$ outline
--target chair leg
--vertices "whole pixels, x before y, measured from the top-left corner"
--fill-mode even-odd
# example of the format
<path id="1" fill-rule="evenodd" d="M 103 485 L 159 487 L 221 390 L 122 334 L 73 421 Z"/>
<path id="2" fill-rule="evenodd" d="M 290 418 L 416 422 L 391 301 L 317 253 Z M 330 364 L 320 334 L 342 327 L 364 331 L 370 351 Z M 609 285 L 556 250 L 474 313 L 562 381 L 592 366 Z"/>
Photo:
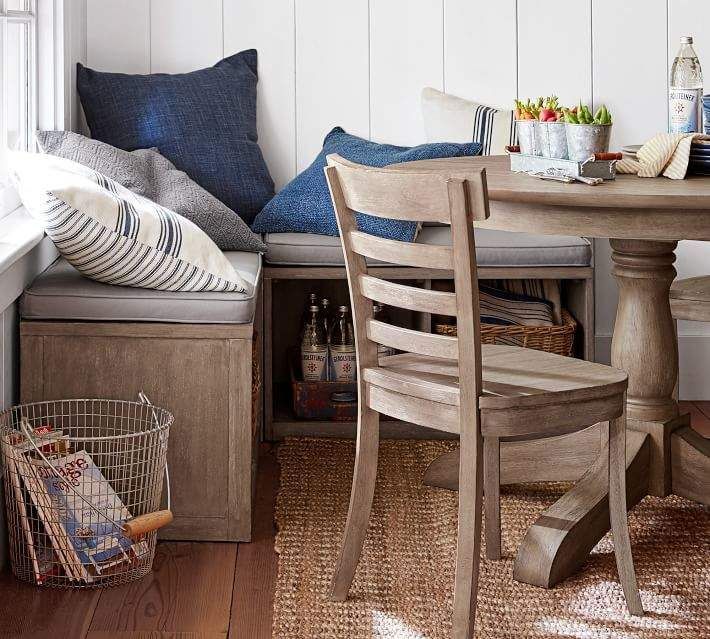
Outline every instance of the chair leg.
<path id="1" fill-rule="evenodd" d="M 501 556 L 501 532 L 500 509 L 500 439 L 496 437 L 484 437 L 484 496 L 486 556 L 489 560 L 499 560 Z"/>
<path id="2" fill-rule="evenodd" d="M 454 596 L 453 639 L 469 639 L 473 636 L 479 575 L 483 486 L 483 444 L 477 424 L 466 423 L 462 430 L 460 442 L 458 529 L 457 556 Z"/>
<path id="3" fill-rule="evenodd" d="M 376 481 L 378 457 L 379 433 L 379 414 L 368 407 L 361 401 L 359 410 L 355 464 L 350 503 L 344 536 L 339 557 L 331 584 L 331 599 L 338 601 L 346 600 L 361 553 L 368 525 Z"/>
<path id="4" fill-rule="evenodd" d="M 609 422 L 609 505 L 611 525 L 616 561 L 620 579 L 629 612 L 633 615 L 642 617 L 644 613 L 637 585 L 632 556 L 627 517 L 626 492 L 626 416 L 623 414 L 618 418 Z"/>

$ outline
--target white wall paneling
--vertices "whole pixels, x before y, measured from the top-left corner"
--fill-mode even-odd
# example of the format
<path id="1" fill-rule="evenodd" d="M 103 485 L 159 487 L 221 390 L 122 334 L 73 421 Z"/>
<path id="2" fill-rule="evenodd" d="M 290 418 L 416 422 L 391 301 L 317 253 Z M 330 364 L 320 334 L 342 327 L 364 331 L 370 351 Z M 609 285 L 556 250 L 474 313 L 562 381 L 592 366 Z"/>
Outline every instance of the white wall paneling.
<path id="1" fill-rule="evenodd" d="M 223 54 L 222 0 L 150 0 L 151 64 L 151 72 L 179 73 L 207 67 L 220 60 Z"/>
<path id="2" fill-rule="evenodd" d="M 87 0 L 73 0 L 64 4 L 64 12 L 62 17 L 64 32 L 64 58 L 63 62 L 64 78 L 64 126 L 74 131 L 83 131 L 87 129 L 76 90 L 76 62 L 87 63 Z"/>
<path id="3" fill-rule="evenodd" d="M 259 142 L 278 190 L 295 175 L 296 164 L 295 87 L 295 29 L 294 0 L 224 0 L 224 53 L 229 55 L 248 48 L 257 48 L 259 57 L 258 111 Z M 323 51 L 323 56 L 328 55 L 329 51 Z"/>
<path id="4" fill-rule="evenodd" d="M 562 4 L 542 2 L 538 0 L 518 0 L 518 92 L 521 97 L 533 97 L 554 94 L 559 96 L 563 102 L 573 104 L 581 100 L 590 102 L 592 94 L 591 0 L 568 0 Z M 505 39 L 500 44 L 505 47 Z"/>
<path id="5" fill-rule="evenodd" d="M 138 74 L 148 74 L 151 70 L 150 48 L 151 42 L 150 11 L 150 2 L 146 0 L 125 0 L 118 2 L 111 0 L 88 0 L 87 11 L 87 57 L 88 65 L 97 70 Z"/>
<path id="6" fill-rule="evenodd" d="M 370 102 L 371 136 L 375 141 L 406 145 L 420 143 L 424 140 L 423 125 L 420 106 L 420 92 L 427 85 L 441 90 L 444 84 L 443 53 L 443 0 L 370 0 Z"/>
<path id="7" fill-rule="evenodd" d="M 477 3 L 470 0 L 444 0 L 444 91 L 464 98 L 503 108 L 511 108 L 511 103 L 517 92 L 517 49 L 516 45 L 517 13 L 517 0 L 499 0 L 489 3 Z"/>
<path id="8" fill-rule="evenodd" d="M 350 0 L 346 2 L 335 2 L 331 0 L 296 0 L 296 65 L 295 69 L 296 91 L 297 169 L 301 171 L 310 164 L 321 149 L 324 136 L 334 126 L 339 125 L 350 133 L 368 138 L 370 134 L 369 106 L 370 102 L 369 71 L 369 0 Z"/>
<path id="9" fill-rule="evenodd" d="M 669 67 L 678 51 L 680 46 L 679 40 L 681 36 L 690 35 L 694 37 L 694 46 L 705 72 L 706 94 L 710 85 L 710 3 L 706 0 L 668 0 L 668 53 Z"/>
<path id="10" fill-rule="evenodd" d="M 617 149 L 623 145 L 641 143 L 657 132 L 665 130 L 667 123 L 667 49 L 658 45 L 666 39 L 666 0 L 630 0 L 620 3 L 615 0 L 593 0 L 592 42 L 593 50 L 593 101 L 595 107 L 606 103 L 615 118 L 615 124 L 612 130 L 612 148 Z M 615 316 L 617 293 L 616 283 L 611 276 L 610 247 L 606 240 L 596 241 L 596 292 L 604 303 L 597 308 L 597 332 L 611 335 Z"/>
<path id="11" fill-rule="evenodd" d="M 594 53 L 593 88 L 595 106 L 605 103 L 615 117 L 615 126 L 612 131 L 612 147 L 617 148 L 625 144 L 638 144 L 667 127 L 667 87 L 668 83 L 667 62 L 667 49 L 661 45 L 666 37 L 666 0 L 626 0 L 621 3 L 614 0 L 593 0 L 593 49 Z M 613 20 L 604 17 L 613 15 Z"/>

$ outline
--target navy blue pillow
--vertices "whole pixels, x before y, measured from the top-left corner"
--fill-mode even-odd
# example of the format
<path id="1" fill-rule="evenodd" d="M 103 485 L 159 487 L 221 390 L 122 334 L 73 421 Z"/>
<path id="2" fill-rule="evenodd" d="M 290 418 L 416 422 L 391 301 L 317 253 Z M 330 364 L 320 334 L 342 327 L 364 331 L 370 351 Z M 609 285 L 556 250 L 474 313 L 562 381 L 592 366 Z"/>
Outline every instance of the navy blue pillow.
<path id="1" fill-rule="evenodd" d="M 480 143 L 432 143 L 409 148 L 372 142 L 347 133 L 341 127 L 336 127 L 326 136 L 322 150 L 313 163 L 289 183 L 265 206 L 252 225 L 253 231 L 265 233 L 299 232 L 338 236 L 338 229 L 323 169 L 327 164 L 326 156 L 334 152 L 351 161 L 370 166 L 381 167 L 394 163 L 437 158 L 479 155 L 481 150 Z M 360 214 L 358 218 L 358 227 L 367 233 L 401 241 L 414 241 L 418 223 L 398 220 L 391 220 Z"/>
<path id="2" fill-rule="evenodd" d="M 176 166 L 249 223 L 274 194 L 274 185 L 257 142 L 256 115 L 257 56 L 256 50 L 247 50 L 229 57 L 209 68 L 183 74 L 131 75 L 99 72 L 78 64 L 77 85 L 92 137 L 113 146 L 129 151 L 141 148 L 155 147 Z"/>

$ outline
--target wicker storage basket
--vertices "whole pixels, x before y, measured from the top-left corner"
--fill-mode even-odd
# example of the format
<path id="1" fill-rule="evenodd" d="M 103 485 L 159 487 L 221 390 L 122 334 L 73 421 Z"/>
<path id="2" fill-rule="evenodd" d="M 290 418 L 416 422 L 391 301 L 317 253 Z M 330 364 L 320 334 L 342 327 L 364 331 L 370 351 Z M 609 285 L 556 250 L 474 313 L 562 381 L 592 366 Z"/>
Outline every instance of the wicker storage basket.
<path id="1" fill-rule="evenodd" d="M 483 344 L 501 344 L 519 346 L 567 356 L 571 356 L 577 323 L 568 311 L 562 309 L 562 325 L 541 326 L 500 325 L 481 324 L 481 338 Z M 438 334 L 447 335 L 456 335 L 456 326 L 448 324 L 435 324 L 435 330 Z"/>

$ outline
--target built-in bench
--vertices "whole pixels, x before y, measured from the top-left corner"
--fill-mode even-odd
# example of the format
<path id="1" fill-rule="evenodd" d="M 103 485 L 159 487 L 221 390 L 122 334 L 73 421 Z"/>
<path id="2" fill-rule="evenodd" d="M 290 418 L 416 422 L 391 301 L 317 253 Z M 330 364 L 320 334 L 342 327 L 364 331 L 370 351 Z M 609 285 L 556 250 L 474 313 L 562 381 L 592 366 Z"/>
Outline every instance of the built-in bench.
<path id="1" fill-rule="evenodd" d="M 64 398 L 103 397 L 121 399 L 134 398 L 142 389 L 154 403 L 167 407 L 176 415 L 170 438 L 169 457 L 175 522 L 162 532 L 165 539 L 250 540 L 256 454 L 254 450 L 259 438 L 260 398 L 252 393 L 254 371 L 263 356 L 265 435 L 268 440 L 297 434 L 345 436 L 354 432 L 354 424 L 297 421 L 290 410 L 289 371 L 287 351 L 297 343 L 304 301 L 312 287 L 336 300 L 348 300 L 339 238 L 304 234 L 267 234 L 267 265 L 263 269 L 258 254 L 226 253 L 236 270 L 254 287 L 254 294 L 171 292 L 109 286 L 84 278 L 62 258 L 36 279 L 21 301 L 21 395 L 24 402 Z M 482 230 L 476 234 L 480 278 L 488 280 L 533 279 L 562 281 L 562 304 L 574 314 L 581 326 L 578 355 L 593 358 L 593 276 L 591 243 L 583 238 L 540 236 Z M 374 265 L 373 272 L 389 279 L 418 281 L 426 286 L 437 286 L 442 271 Z M 445 245 L 451 240 L 445 227 L 423 227 L 417 241 Z M 383 422 L 384 434 L 412 435 L 407 428 Z M 424 325 L 431 317 L 408 318 Z"/>
<path id="2" fill-rule="evenodd" d="M 354 423 L 342 424 L 300 421 L 293 417 L 289 404 L 289 371 L 288 352 L 297 342 L 304 302 L 308 293 L 314 289 L 331 298 L 343 299 L 347 296 L 342 251 L 339 238 L 312 234 L 283 233 L 266 235 L 267 252 L 264 273 L 264 416 L 265 437 L 269 440 L 298 435 L 345 436 L 354 434 Z M 594 360 L 593 250 L 591 241 L 578 237 L 537 235 L 478 229 L 475 234 L 479 276 L 483 280 L 535 279 L 561 282 L 561 304 L 573 314 L 581 327 L 575 355 Z M 432 278 L 442 279 L 441 271 L 395 267 L 372 263 L 372 268 L 379 276 L 391 279 L 416 281 L 425 286 L 432 286 Z M 447 227 L 424 226 L 417 237 L 418 242 L 442 245 L 450 244 L 450 231 Z M 415 319 L 422 329 L 430 328 L 430 317 L 420 316 Z"/>
<path id="3" fill-rule="evenodd" d="M 95 397 L 130 400 L 143 390 L 153 402 L 170 410 L 176 418 L 170 434 L 169 461 L 174 522 L 163 530 L 163 537 L 173 539 L 248 541 L 251 536 L 252 503 L 258 435 L 260 398 L 252 396 L 254 362 L 260 359 L 259 334 L 253 328 L 260 323 L 261 257 L 255 253 L 226 253 L 229 260 L 244 279 L 254 286 L 254 294 L 169 292 L 106 285 L 84 278 L 62 258 L 36 279 L 21 301 L 21 401 Z"/>

